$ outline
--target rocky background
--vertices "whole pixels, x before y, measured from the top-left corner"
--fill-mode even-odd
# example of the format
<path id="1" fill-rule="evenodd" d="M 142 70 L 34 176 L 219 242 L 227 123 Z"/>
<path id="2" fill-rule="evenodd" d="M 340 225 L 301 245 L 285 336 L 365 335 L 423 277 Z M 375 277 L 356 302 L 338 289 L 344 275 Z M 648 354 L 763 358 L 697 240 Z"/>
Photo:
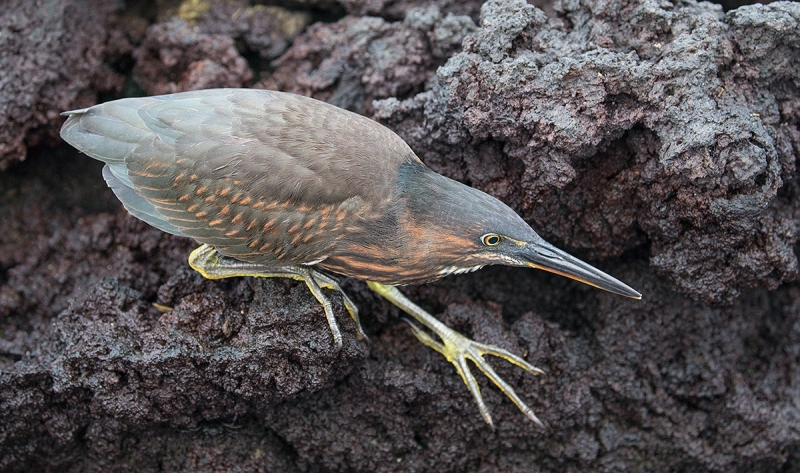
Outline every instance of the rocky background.
<path id="1" fill-rule="evenodd" d="M 263 4 L 244 0 L 125 2 L 101 0 L 6 0 L 0 11 L 0 471 L 799 471 L 800 459 L 800 292 L 796 252 L 800 199 L 795 161 L 800 149 L 800 3 L 743 6 L 659 0 L 464 1 L 450 0 L 293 0 Z M 104 184 L 98 164 L 59 141 L 60 112 L 124 96 L 167 93 L 209 87 L 261 87 L 309 95 L 375 118 L 398 132 L 431 168 L 496 196 L 517 210 L 543 237 L 629 283 L 645 295 L 642 301 L 629 300 L 538 271 L 496 267 L 403 291 L 451 326 L 475 338 L 521 353 L 548 374 L 537 378 L 498 361 L 495 366 L 546 423 L 543 430 L 530 423 L 486 378 L 479 379 L 497 428 L 488 428 L 451 364 L 415 340 L 396 310 L 356 280 L 342 282 L 360 309 L 370 341 L 356 340 L 352 321 L 334 296 L 345 349 L 335 355 L 322 310 L 302 283 L 285 280 L 204 280 L 185 265 L 192 242 L 163 234 L 127 215 Z M 162 314 L 153 303 L 173 308 Z"/>

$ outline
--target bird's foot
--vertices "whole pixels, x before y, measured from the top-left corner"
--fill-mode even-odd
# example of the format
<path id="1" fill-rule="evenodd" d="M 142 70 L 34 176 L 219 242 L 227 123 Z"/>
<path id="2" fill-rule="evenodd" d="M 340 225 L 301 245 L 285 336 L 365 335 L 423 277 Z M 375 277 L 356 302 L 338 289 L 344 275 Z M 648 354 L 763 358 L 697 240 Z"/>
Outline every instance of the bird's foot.
<path id="1" fill-rule="evenodd" d="M 207 279 L 218 279 L 247 276 L 254 277 L 280 277 L 304 281 L 311 292 L 323 307 L 327 321 L 336 345 L 337 353 L 342 347 L 342 336 L 334 316 L 331 302 L 321 289 L 327 289 L 337 292 L 341 295 L 345 307 L 356 324 L 356 332 L 359 339 L 366 339 L 367 337 L 361 325 L 356 306 L 343 291 L 335 279 L 310 267 L 301 265 L 290 265 L 276 266 L 244 262 L 219 254 L 213 246 L 203 245 L 191 252 L 189 259 L 189 265 Z"/>
<path id="2" fill-rule="evenodd" d="M 472 394 L 484 419 L 490 426 L 494 427 L 490 413 L 481 395 L 479 386 L 468 365 L 467 360 L 471 362 L 504 392 L 509 399 L 530 419 L 538 425 L 544 426 L 533 412 L 520 398 L 511 386 L 500 377 L 483 357 L 485 355 L 494 355 L 522 368 L 535 375 L 544 374 L 542 370 L 533 366 L 522 358 L 506 350 L 496 346 L 480 343 L 470 339 L 450 328 L 412 302 L 394 287 L 368 281 L 369 287 L 403 310 L 438 336 L 441 342 L 436 340 L 427 332 L 415 323 L 408 321 L 415 335 L 421 342 L 437 351 L 453 364 Z"/>

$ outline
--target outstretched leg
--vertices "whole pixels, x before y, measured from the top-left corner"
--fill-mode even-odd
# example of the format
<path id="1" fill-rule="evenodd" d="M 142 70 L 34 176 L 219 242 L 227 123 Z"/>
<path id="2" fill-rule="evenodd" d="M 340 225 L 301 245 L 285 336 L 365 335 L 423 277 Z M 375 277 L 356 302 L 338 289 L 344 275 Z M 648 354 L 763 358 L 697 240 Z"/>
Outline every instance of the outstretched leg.
<path id="1" fill-rule="evenodd" d="M 208 245 L 202 245 L 191 253 L 189 257 L 189 265 L 203 276 L 209 279 L 217 279 L 248 276 L 255 277 L 274 277 L 287 278 L 304 281 L 311 292 L 324 308 L 327 321 L 333 336 L 337 351 L 342 348 L 342 337 L 333 313 L 332 305 L 321 289 L 329 289 L 341 294 L 345 306 L 356 325 L 358 339 L 365 339 L 366 335 L 360 323 L 357 309 L 354 304 L 342 290 L 335 279 L 307 266 L 297 265 L 274 266 L 244 262 L 221 255 L 212 247 Z"/>
<path id="2" fill-rule="evenodd" d="M 527 417 L 542 427 L 542 423 L 529 407 L 520 399 L 511 386 L 503 380 L 482 357 L 487 354 L 499 357 L 526 370 L 535 375 L 543 374 L 543 371 L 533 366 L 519 356 L 496 346 L 479 343 L 464 336 L 447 326 L 404 296 L 396 287 L 368 281 L 369 287 L 411 316 L 438 336 L 442 342 L 434 340 L 430 335 L 415 324 L 410 324 L 417 338 L 423 343 L 440 353 L 453 364 L 474 397 L 481 413 L 486 422 L 494 428 L 491 416 L 483 400 L 476 380 L 470 370 L 466 360 L 471 361 L 512 400 Z"/>

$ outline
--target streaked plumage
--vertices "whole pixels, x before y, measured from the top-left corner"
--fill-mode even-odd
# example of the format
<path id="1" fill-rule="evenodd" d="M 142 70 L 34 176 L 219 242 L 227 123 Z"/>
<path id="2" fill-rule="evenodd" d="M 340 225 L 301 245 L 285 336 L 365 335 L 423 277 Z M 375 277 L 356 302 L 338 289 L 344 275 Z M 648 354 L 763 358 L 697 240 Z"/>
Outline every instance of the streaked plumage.
<path id="1" fill-rule="evenodd" d="M 190 264 L 208 278 L 249 275 L 291 277 L 304 280 L 323 306 L 338 347 L 342 342 L 330 304 L 320 288 L 341 291 L 335 281 L 313 268 L 367 280 L 373 288 L 441 337 L 441 344 L 416 328 L 416 336 L 453 362 L 469 386 L 487 422 L 492 422 L 465 361 L 470 358 L 532 419 L 539 421 L 481 357 L 485 354 L 497 355 L 534 373 L 539 371 L 514 354 L 464 338 L 415 305 L 391 286 L 421 283 L 495 264 L 536 267 L 561 274 L 628 297 L 640 297 L 635 290 L 543 241 L 515 212 L 494 197 L 430 171 L 399 136 L 372 120 L 315 100 L 281 92 L 239 89 L 217 89 L 154 97 L 124 99 L 70 112 L 60 135 L 83 153 L 106 163 L 102 173 L 109 186 L 131 214 L 168 233 L 192 238 L 205 245 L 191 254 Z M 356 309 L 343 294 L 348 309 L 358 323 Z"/>
<path id="2" fill-rule="evenodd" d="M 318 266 L 345 275 L 390 284 L 413 284 L 439 279 L 453 265 L 478 266 L 481 262 L 471 260 L 469 240 L 476 241 L 488 222 L 476 222 L 474 235 L 464 235 L 463 208 L 475 209 L 475 216 L 500 222 L 510 218 L 524 229 L 530 229 L 514 212 L 488 195 L 430 171 L 395 133 L 364 117 L 302 96 L 261 90 L 234 89 L 200 91 L 111 102 L 71 114 L 62 131 L 63 138 L 88 155 L 107 163 L 103 176 L 130 213 L 169 233 L 185 236 L 213 246 L 224 255 L 255 263 L 307 264 L 318 260 Z M 441 254 L 442 265 L 421 268 L 415 262 L 420 258 L 435 258 Z"/>

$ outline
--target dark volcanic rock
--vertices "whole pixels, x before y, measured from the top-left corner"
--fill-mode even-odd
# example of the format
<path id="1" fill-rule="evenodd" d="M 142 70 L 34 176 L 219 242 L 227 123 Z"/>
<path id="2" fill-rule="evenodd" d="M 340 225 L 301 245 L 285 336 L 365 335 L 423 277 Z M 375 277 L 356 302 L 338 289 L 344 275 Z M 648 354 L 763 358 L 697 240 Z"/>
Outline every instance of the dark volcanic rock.
<path id="1" fill-rule="evenodd" d="M 147 94 L 158 95 L 198 89 L 224 87 L 241 87 L 249 84 L 253 77 L 253 73 L 246 61 L 237 50 L 231 36 L 204 33 L 198 28 L 192 26 L 185 20 L 176 17 L 166 22 L 156 24 L 148 28 L 144 42 L 134 53 L 136 64 L 134 71 L 134 78 L 137 83 Z"/>
<path id="2" fill-rule="evenodd" d="M 256 54 L 266 61 L 274 59 L 283 54 L 295 38 L 307 27 L 311 20 L 311 14 L 302 11 L 296 12 L 278 6 L 250 5 L 248 1 L 238 0 L 237 1 L 215 2 L 208 5 L 208 10 L 195 13 L 196 19 L 195 24 L 203 33 L 228 36 L 239 42 L 245 51 Z"/>
<path id="3" fill-rule="evenodd" d="M 119 7 L 116 3 L 103 1 L 46 0 L 39 2 L 20 0 L 5 0 L 0 5 L 0 171 L 25 158 L 28 147 L 43 143 L 54 144 L 61 121 L 59 112 L 78 106 L 86 106 L 97 102 L 97 95 L 121 90 L 125 78 L 108 67 L 114 57 L 130 48 L 130 43 L 112 27 Z"/>
<path id="4" fill-rule="evenodd" d="M 149 94 L 160 94 L 199 89 L 221 87 L 241 87 L 251 85 L 255 74 L 270 70 L 269 62 L 284 53 L 293 40 L 305 29 L 311 20 L 311 14 L 303 11 L 294 12 L 278 6 L 250 5 L 246 0 L 233 0 L 222 2 L 185 2 L 173 8 L 170 4 L 160 5 L 156 16 L 165 19 L 148 28 L 142 43 L 134 52 L 136 63 L 133 73 L 134 81 Z"/>
<path id="5" fill-rule="evenodd" d="M 469 16 L 475 20 L 478 20 L 482 2 L 474 0 L 362 0 L 338 0 L 346 9 L 348 14 L 356 16 L 378 16 L 395 21 L 402 20 L 412 11 L 416 9 L 435 7 L 444 14 L 450 14 L 460 16 Z"/>
<path id="6" fill-rule="evenodd" d="M 795 154 L 800 147 L 797 106 L 800 71 L 800 11 L 797 4 L 785 3 L 742 8 L 727 15 L 710 3 L 656 6 L 647 2 L 564 3 L 562 20 L 550 20 L 540 11 L 521 1 L 488 1 L 483 7 L 481 32 L 465 41 L 465 49 L 437 71 L 432 89 L 402 102 L 391 98 L 378 105 L 377 116 L 395 126 L 426 163 L 502 198 L 521 211 L 543 234 L 596 257 L 614 256 L 649 240 L 652 264 L 682 291 L 709 302 L 730 302 L 742 288 L 759 285 L 771 288 L 796 277 L 797 209 L 777 191 L 794 176 Z"/>
<path id="7" fill-rule="evenodd" d="M 800 150 L 798 4 L 745 7 L 726 14 L 707 3 L 630 1 L 556 2 L 546 15 L 521 1 L 487 2 L 477 28 L 472 3 L 405 1 L 343 1 L 350 13 L 371 11 L 382 18 L 352 16 L 306 28 L 276 63 L 268 63 L 293 41 L 310 8 L 336 11 L 334 1 L 299 0 L 286 4 L 299 12 L 254 6 L 240 0 L 213 2 L 193 0 L 119 11 L 100 3 L 5 3 L 0 9 L 1 54 L 13 87 L 3 104 L 18 121 L 3 129 L 6 156 L 24 157 L 26 144 L 40 144 L 0 178 L 0 471 L 796 471 L 800 466 L 800 287 L 794 280 L 798 190 L 794 160 Z M 462 380 L 443 357 L 418 343 L 392 307 L 356 280 L 342 283 L 360 309 L 370 341 L 359 341 L 338 296 L 332 298 L 345 342 L 336 356 L 322 309 L 302 283 L 285 280 L 204 280 L 185 265 L 194 243 L 164 234 L 126 215 L 101 178 L 99 164 L 65 147 L 44 146 L 61 109 L 89 105 L 98 94 L 119 93 L 123 71 L 134 69 L 149 92 L 253 81 L 313 95 L 376 116 L 398 131 L 431 167 L 500 197 L 521 212 L 544 235 L 642 291 L 644 301 L 628 300 L 539 271 L 498 267 L 402 290 L 446 323 L 472 337 L 520 353 L 547 373 L 535 378 L 497 359 L 491 362 L 546 423 L 538 430 L 485 377 L 477 377 L 498 429 L 486 428 Z"/>
<path id="8" fill-rule="evenodd" d="M 316 23 L 307 32 L 298 38 L 290 50 L 276 62 L 277 70 L 261 84 L 267 88 L 284 90 L 325 100 L 338 106 L 363 113 L 371 111 L 372 100 L 390 97 L 406 97 L 422 91 L 426 82 L 449 55 L 459 49 L 462 39 L 477 29 L 471 19 L 465 16 L 444 15 L 435 7 L 410 11 L 404 22 L 391 23 L 376 17 L 347 17 L 333 24 Z"/>

